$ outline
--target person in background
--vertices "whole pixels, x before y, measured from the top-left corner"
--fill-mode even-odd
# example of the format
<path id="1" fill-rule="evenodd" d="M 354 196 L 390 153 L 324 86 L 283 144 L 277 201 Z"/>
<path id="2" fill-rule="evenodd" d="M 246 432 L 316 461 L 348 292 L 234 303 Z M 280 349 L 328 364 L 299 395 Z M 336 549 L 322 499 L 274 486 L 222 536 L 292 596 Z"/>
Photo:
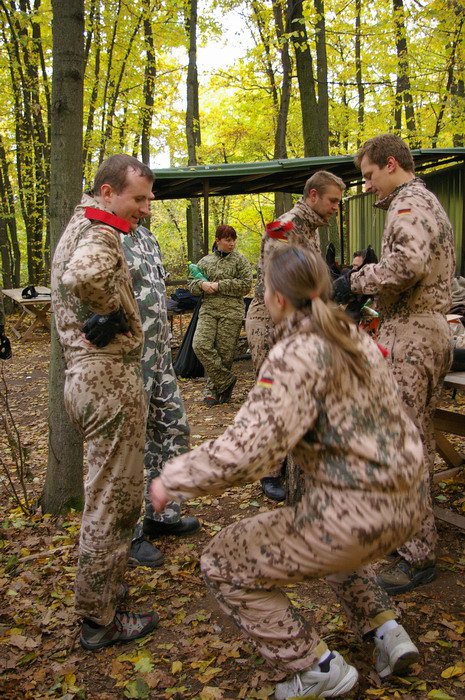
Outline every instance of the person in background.
<path id="1" fill-rule="evenodd" d="M 160 477 L 151 483 L 153 507 L 161 511 L 168 499 L 215 493 L 259 478 L 292 451 L 305 476 L 305 488 L 300 503 L 262 513 L 226 527 L 209 543 L 201 558 L 201 569 L 221 608 L 233 619 L 267 662 L 291 676 L 276 687 L 275 698 L 282 700 L 296 696 L 329 697 L 345 696 L 357 682 L 358 672 L 324 642 L 282 590 L 282 586 L 326 576 L 352 623 L 367 642 L 374 641 L 376 670 L 382 678 L 405 673 L 418 658 L 418 650 L 396 618 L 389 596 L 378 584 L 369 563 L 391 551 L 411 535 L 421 522 L 424 484 L 417 485 L 423 458 L 420 434 L 402 406 L 394 378 L 378 346 L 329 300 L 332 287 L 325 261 L 321 256 L 291 245 L 275 252 L 267 265 L 265 302 L 275 326 L 274 344 L 262 366 L 256 384 L 230 426 L 218 437 L 167 463 Z"/>
<path id="2" fill-rule="evenodd" d="M 191 279 L 188 286 L 193 295 L 204 295 L 197 326 L 193 340 L 193 350 L 204 367 L 207 379 L 203 401 L 208 406 L 224 403 L 230 400 L 236 381 L 232 366 L 244 317 L 244 296 L 251 289 L 253 277 L 251 265 L 245 257 L 235 250 L 237 234 L 234 228 L 228 225 L 217 226 L 213 252 L 200 260 L 196 265 L 207 280 Z"/>
<path id="3" fill-rule="evenodd" d="M 8 338 L 5 333 L 5 316 L 4 307 L 3 296 L 0 292 L 0 359 L 5 360 L 12 358 L 11 344 Z"/>
<path id="4" fill-rule="evenodd" d="M 413 158 L 407 145 L 398 135 L 384 134 L 365 141 L 354 159 L 365 180 L 365 190 L 376 195 L 375 206 L 387 211 L 380 260 L 374 264 L 364 264 L 361 269 L 334 282 L 334 299 L 344 304 L 356 295 L 374 296 L 377 310 L 380 316 L 379 341 L 389 352 L 389 359 L 405 405 L 420 431 L 424 449 L 424 465 L 422 478 L 425 485 L 426 513 L 418 533 L 398 550 L 399 557 L 379 572 L 379 581 L 390 594 L 404 593 L 436 577 L 435 552 L 437 537 L 429 486 L 435 451 L 433 416 L 444 378 L 450 366 L 452 357 L 450 332 L 445 315 L 451 306 L 451 286 L 455 271 L 454 239 L 451 225 L 443 208 L 434 194 L 428 191 L 423 181 L 415 176 Z"/>
<path id="5" fill-rule="evenodd" d="M 102 162 L 95 177 L 92 194 L 84 194 L 56 247 L 52 265 L 51 283 L 54 317 L 66 365 L 64 395 L 65 406 L 70 418 L 83 435 L 88 469 L 84 485 L 85 501 L 80 532 L 79 553 L 75 584 L 75 610 L 82 618 L 80 641 L 83 648 L 94 651 L 118 642 L 125 642 L 149 634 L 159 622 L 155 611 L 144 614 L 127 612 L 120 608 L 128 589 L 123 580 L 127 566 L 129 548 L 143 499 L 144 475 L 143 461 L 147 408 L 141 369 L 141 354 L 144 338 L 140 317 L 119 235 L 136 229 L 140 219 L 148 215 L 152 194 L 153 175 L 148 167 L 133 157 L 121 154 L 112 156 Z"/>
<path id="6" fill-rule="evenodd" d="M 185 410 L 172 363 L 170 332 L 166 303 L 165 270 L 162 262 L 159 244 L 148 229 L 139 224 L 137 229 L 126 234 L 121 233 L 122 244 L 141 318 L 144 335 L 144 345 L 142 353 L 142 374 L 149 407 L 148 412 L 144 457 L 146 478 L 145 512 L 142 526 L 137 524 L 129 555 L 129 564 L 157 567 L 163 564 L 163 553 L 146 540 L 144 535 L 154 538 L 170 535 L 187 535 L 196 532 L 201 525 L 196 517 L 181 517 L 179 503 L 169 503 L 162 514 L 155 513 L 147 494 L 152 479 L 159 475 L 165 462 L 169 459 L 188 450 L 190 433 Z"/>
<path id="7" fill-rule="evenodd" d="M 264 303 L 265 286 L 264 282 L 268 261 L 274 251 L 282 247 L 283 243 L 290 243 L 320 254 L 319 227 L 327 226 L 332 216 L 338 211 L 345 186 L 344 182 L 331 172 L 318 171 L 306 181 L 302 197 L 291 210 L 284 214 L 275 221 L 267 225 L 262 237 L 260 257 L 257 268 L 257 282 L 254 297 L 250 305 L 246 319 L 246 333 L 256 374 L 259 370 L 269 351 L 269 336 L 274 324 Z M 282 479 L 285 473 L 285 462 L 275 474 L 270 474 L 261 479 L 262 490 L 267 497 L 276 501 L 284 501 L 286 494 Z"/>

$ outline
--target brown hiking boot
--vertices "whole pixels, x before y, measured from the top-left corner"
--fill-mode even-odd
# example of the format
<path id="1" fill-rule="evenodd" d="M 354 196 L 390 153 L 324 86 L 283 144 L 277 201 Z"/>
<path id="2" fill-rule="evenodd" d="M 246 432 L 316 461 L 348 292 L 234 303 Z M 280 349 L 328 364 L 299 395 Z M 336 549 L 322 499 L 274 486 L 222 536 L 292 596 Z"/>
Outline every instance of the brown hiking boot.
<path id="1" fill-rule="evenodd" d="M 390 595 L 394 595 L 410 591 L 420 585 L 433 581 L 437 575 L 435 563 L 431 562 L 421 565 L 412 564 L 399 556 L 395 561 L 379 570 L 377 574 L 377 583 Z"/>

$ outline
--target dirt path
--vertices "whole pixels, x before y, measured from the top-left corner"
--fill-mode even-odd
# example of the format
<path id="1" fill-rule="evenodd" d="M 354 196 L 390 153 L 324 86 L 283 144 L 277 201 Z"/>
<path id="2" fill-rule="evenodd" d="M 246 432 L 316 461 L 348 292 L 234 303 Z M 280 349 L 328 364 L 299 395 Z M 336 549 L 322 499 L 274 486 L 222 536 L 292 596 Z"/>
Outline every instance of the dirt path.
<path id="1" fill-rule="evenodd" d="M 166 565 L 156 570 L 138 568 L 129 572 L 130 608 L 135 610 L 156 608 L 160 613 L 160 625 L 154 634 L 138 643 L 110 648 L 94 654 L 82 650 L 77 640 L 78 626 L 73 610 L 72 590 L 76 559 L 76 538 L 79 528 L 79 514 L 57 519 L 38 514 L 27 520 L 1 489 L 0 582 L 2 605 L 0 613 L 0 697 L 9 699 L 84 698 L 95 700 L 130 698 L 215 700 L 245 698 L 272 698 L 273 684 L 281 676 L 265 666 L 228 618 L 222 614 L 207 591 L 199 574 L 198 557 L 207 541 L 223 527 L 236 520 L 276 506 L 265 500 L 257 483 L 227 491 L 219 497 L 200 498 L 189 503 L 189 512 L 199 516 L 204 526 L 199 534 L 182 540 L 171 537 L 157 543 L 165 553 Z M 396 600 L 406 626 L 419 646 L 422 656 L 411 677 L 382 685 L 372 668 L 370 644 L 361 644 L 348 628 L 341 610 L 328 587 L 320 581 L 287 588 L 292 603 L 316 623 L 328 643 L 349 656 L 360 672 L 362 682 L 348 698 L 465 698 L 465 611 L 464 604 L 465 536 L 451 526 L 440 525 L 439 575 L 436 581 Z M 3 365 L 10 395 L 10 404 L 30 456 L 29 490 L 39 495 L 44 478 L 47 443 L 47 374 L 49 350 L 47 335 L 40 334 L 26 346 L 14 343 L 14 359 Z M 254 382 L 250 361 L 240 361 L 236 366 L 240 378 L 231 404 L 208 408 L 201 403 L 202 380 L 181 381 L 192 431 L 193 445 L 220 433 L 229 422 Z M 434 492 L 439 504 L 464 512 L 464 479 L 436 486 Z M 451 397 L 444 395 L 445 406 Z"/>

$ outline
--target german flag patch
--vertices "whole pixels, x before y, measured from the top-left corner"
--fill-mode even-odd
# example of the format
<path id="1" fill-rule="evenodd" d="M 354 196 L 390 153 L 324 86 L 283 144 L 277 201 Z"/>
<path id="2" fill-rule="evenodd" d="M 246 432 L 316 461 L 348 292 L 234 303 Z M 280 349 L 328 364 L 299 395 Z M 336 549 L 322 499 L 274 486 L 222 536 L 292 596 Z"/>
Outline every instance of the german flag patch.
<path id="1" fill-rule="evenodd" d="M 272 378 L 268 377 L 261 377 L 257 382 L 257 386 L 268 388 L 270 388 L 273 384 L 274 380 Z"/>
<path id="2" fill-rule="evenodd" d="M 411 212 L 411 208 L 407 208 L 403 209 L 399 209 L 397 212 L 398 215 L 403 215 L 410 214 Z"/>

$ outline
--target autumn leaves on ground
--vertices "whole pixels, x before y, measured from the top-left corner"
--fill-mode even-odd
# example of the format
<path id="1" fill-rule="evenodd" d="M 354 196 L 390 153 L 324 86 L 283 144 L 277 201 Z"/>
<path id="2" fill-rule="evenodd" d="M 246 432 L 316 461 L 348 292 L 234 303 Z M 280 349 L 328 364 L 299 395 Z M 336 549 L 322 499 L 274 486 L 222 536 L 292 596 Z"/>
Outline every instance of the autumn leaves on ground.
<path id="1" fill-rule="evenodd" d="M 204 498 L 189 502 L 189 513 L 200 516 L 203 526 L 201 532 L 187 539 L 165 538 L 157 543 L 165 555 L 165 566 L 154 570 L 142 568 L 129 570 L 127 578 L 130 588 L 128 608 L 137 611 L 155 608 L 160 614 L 160 625 L 152 635 L 132 644 L 111 647 L 97 653 L 85 652 L 78 643 L 79 627 L 73 609 L 73 588 L 80 517 L 76 512 L 58 519 L 38 513 L 27 519 L 6 492 L 5 474 L 1 474 L 0 590 L 2 603 L 0 610 L 0 697 L 7 699 L 82 698 L 97 700 L 127 698 L 219 700 L 223 699 L 272 698 L 275 681 L 282 678 L 276 670 L 267 668 L 228 618 L 221 613 L 203 583 L 197 561 L 206 542 L 228 523 L 275 506 L 263 497 L 257 484 L 230 490 L 218 497 Z M 422 652 L 420 662 L 409 677 L 382 684 L 373 669 L 370 644 L 361 642 L 346 626 L 344 615 L 328 587 L 320 581 L 287 588 L 290 600 L 317 626 L 329 645 L 347 655 L 360 671 L 360 685 L 347 698 L 435 698 L 441 700 L 465 698 L 465 534 L 452 526 L 440 525 L 439 579 L 397 599 L 405 625 Z M 25 345 L 13 342 L 13 360 L 1 363 L 9 394 L 9 404 L 28 455 L 29 470 L 27 485 L 31 496 L 39 496 L 46 466 L 47 434 L 47 374 L 49 351 L 48 337 L 44 332 Z M 254 380 L 250 360 L 235 364 L 239 378 L 232 404 L 207 408 L 201 404 L 202 380 L 185 380 L 181 384 L 192 429 L 193 445 L 218 434 L 230 421 Z M 434 498 L 443 506 L 463 513 L 465 477 L 435 485 Z M 444 393 L 444 407 L 453 399 Z M 2 442 L 2 459 L 9 459 Z M 460 400 L 457 396 L 454 406 L 459 411 Z"/>

